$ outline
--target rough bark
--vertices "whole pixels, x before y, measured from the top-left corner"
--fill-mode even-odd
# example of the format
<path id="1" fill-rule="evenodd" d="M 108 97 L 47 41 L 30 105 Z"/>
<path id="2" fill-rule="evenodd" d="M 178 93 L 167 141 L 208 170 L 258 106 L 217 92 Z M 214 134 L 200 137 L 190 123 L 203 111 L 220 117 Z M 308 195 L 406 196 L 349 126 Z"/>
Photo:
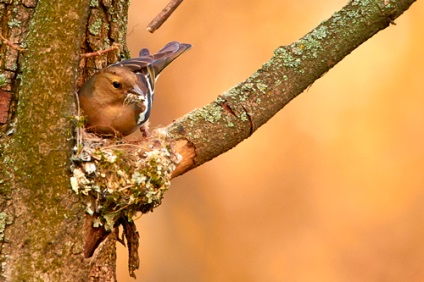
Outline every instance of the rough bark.
<path id="1" fill-rule="evenodd" d="M 115 237 L 111 236 L 104 244 L 104 252 L 99 251 L 95 259 L 85 259 L 83 254 L 84 224 L 85 207 L 70 188 L 69 177 L 70 158 L 74 141 L 74 125 L 71 117 L 76 115 L 75 95 L 78 83 L 96 70 L 115 60 L 125 47 L 125 40 L 128 1 L 38 1 L 33 0 L 11 1 L 0 1 L 1 34 L 11 42 L 27 50 L 21 53 L 5 44 L 1 44 L 1 88 L 11 97 L 6 116 L 9 122 L 0 124 L 1 135 L 0 148 L 1 166 L 0 177 L 0 211 L 1 277 L 8 281 L 115 281 Z M 119 43 L 119 51 L 80 62 L 80 53 L 103 49 L 114 42 Z"/>
<path id="2" fill-rule="evenodd" d="M 12 129 L 13 133 L 5 137 L 3 161 L 7 175 L 2 178 L 5 182 L 2 194 L 8 199 L 3 212 L 10 225 L 6 227 L 2 249 L 4 269 L 3 277 L 11 281 L 43 280 L 48 281 L 82 281 L 81 276 L 89 270 L 82 256 L 82 241 L 78 225 L 83 210 L 77 199 L 69 189 L 69 177 L 68 170 L 71 148 L 72 126 L 66 119 L 75 113 L 74 93 L 76 89 L 75 84 L 78 62 L 78 54 L 88 12 L 88 1 L 65 2 L 61 1 L 42 1 L 32 4 L 30 9 L 26 8 L 27 3 L 23 2 L 5 5 L 8 12 L 18 10 L 17 15 L 11 19 L 24 23 L 28 29 L 23 31 L 23 40 L 26 50 L 14 64 L 15 77 L 20 77 L 20 83 L 13 86 L 15 103 Z M 27 11 L 27 15 L 34 14 L 29 22 L 24 20 L 20 10 Z M 12 68 L 5 65 L 6 70 Z"/>

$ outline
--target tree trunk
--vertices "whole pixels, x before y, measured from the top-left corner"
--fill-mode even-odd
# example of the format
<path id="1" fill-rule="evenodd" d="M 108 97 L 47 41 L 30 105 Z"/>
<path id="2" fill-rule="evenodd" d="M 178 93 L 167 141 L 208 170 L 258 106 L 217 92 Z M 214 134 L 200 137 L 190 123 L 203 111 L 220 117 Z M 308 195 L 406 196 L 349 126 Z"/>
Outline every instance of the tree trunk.
<path id="1" fill-rule="evenodd" d="M 104 242 L 94 258 L 85 259 L 83 251 L 85 207 L 71 189 L 69 167 L 74 138 L 75 95 L 84 78 L 126 54 L 125 38 L 128 1 L 112 0 L 95 1 L 82 0 L 70 1 L 2 0 L 0 4 L 1 34 L 12 43 L 1 45 L 1 67 L 3 71 L 0 75 L 1 98 L 0 103 L 0 157 L 2 166 L 0 172 L 0 231 L 2 278 L 9 281 L 115 281 L 115 251 L 116 231 Z M 246 81 L 221 96 L 214 102 L 180 119 L 166 128 L 169 143 L 182 155 L 182 161 L 173 176 L 179 175 L 225 152 L 249 136 L 290 101 L 358 46 L 380 30 L 385 28 L 415 1 L 409 0 L 399 1 L 350 1 L 344 8 L 303 38 L 289 46 L 277 48 L 274 57 Z M 115 43 L 118 51 L 80 61 L 80 53 L 106 49 Z"/>
<path id="2" fill-rule="evenodd" d="M 70 187 L 69 180 L 70 157 L 74 141 L 74 126 L 71 117 L 76 115 L 75 94 L 77 90 L 77 81 L 81 52 L 106 49 L 113 41 L 125 47 L 125 39 L 128 2 L 124 1 L 49 1 L 1 1 L 0 6 L 3 36 L 16 45 L 25 48 L 23 53 L 5 44 L 1 45 L 3 76 L 5 80 L 2 88 L 12 94 L 7 123 L 2 124 L 1 155 L 2 159 L 1 180 L 1 247 L 2 277 L 9 281 L 85 281 L 90 280 L 115 281 L 115 256 L 113 235 L 107 255 L 98 256 L 95 262 L 83 257 L 83 229 L 85 208 Z M 87 61 L 87 66 L 81 74 L 88 76 L 98 69 L 117 59 L 116 51 Z"/>

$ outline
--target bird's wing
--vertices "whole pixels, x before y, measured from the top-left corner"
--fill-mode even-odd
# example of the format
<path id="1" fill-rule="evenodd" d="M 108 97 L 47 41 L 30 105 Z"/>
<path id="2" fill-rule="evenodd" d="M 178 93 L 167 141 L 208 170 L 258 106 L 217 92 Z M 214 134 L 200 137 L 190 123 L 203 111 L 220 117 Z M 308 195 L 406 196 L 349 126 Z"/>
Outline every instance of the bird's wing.
<path id="1" fill-rule="evenodd" d="M 146 111 L 140 117 L 138 124 L 146 122 L 150 115 L 151 106 L 153 101 L 155 83 L 162 70 L 180 55 L 191 48 L 191 44 L 185 44 L 174 41 L 167 44 L 155 54 L 150 54 L 149 49 L 143 48 L 139 53 L 139 57 L 120 61 L 109 66 L 109 67 L 116 66 L 128 68 L 138 76 L 141 84 L 140 87 L 146 94 L 146 104 L 147 102 Z"/>
<path id="2" fill-rule="evenodd" d="M 139 72 L 144 72 L 144 69 L 149 68 L 151 73 L 156 78 L 164 68 L 184 52 L 190 49 L 191 45 L 178 42 L 174 41 L 167 44 L 160 50 L 155 54 L 150 54 L 149 50 L 145 48 L 142 49 L 139 54 L 139 57 L 120 61 L 109 66 L 120 66 L 125 67 L 136 73 Z"/>

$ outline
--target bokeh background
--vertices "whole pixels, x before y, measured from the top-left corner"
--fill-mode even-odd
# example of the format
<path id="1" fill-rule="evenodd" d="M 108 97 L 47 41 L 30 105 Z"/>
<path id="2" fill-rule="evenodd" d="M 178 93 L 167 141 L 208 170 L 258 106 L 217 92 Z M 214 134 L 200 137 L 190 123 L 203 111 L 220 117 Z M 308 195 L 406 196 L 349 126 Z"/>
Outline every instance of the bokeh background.
<path id="1" fill-rule="evenodd" d="M 165 196 L 164 203 L 152 213 L 137 220 L 141 241 L 141 269 L 136 272 L 138 281 L 245 281 L 424 281 L 424 89 L 424 1 L 418 1 L 390 27 L 378 34 L 361 46 L 294 100 L 252 136 L 233 149 L 210 162 L 174 180 L 171 188 Z M 193 48 L 168 67 L 159 78 L 151 121 L 152 127 L 168 124 L 179 117 L 214 100 L 219 94 L 245 79 L 271 57 L 275 48 L 297 40 L 346 4 L 346 0 L 318 1 L 234 0 L 230 1 L 186 0 L 163 26 L 152 35 L 145 28 L 150 20 L 167 4 L 168 0 L 132 1 L 129 18 L 128 43 L 134 57 L 142 46 L 156 51 L 169 41 L 176 40 L 193 44 Z M 118 281 L 136 281 L 128 276 L 126 250 L 119 245 Z"/>

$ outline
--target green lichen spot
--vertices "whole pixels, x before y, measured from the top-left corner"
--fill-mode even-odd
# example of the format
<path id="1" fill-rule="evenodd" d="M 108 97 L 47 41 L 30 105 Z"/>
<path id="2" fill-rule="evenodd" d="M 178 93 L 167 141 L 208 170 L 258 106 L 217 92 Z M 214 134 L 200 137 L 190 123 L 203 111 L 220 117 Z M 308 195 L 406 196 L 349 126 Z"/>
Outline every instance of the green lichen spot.
<path id="1" fill-rule="evenodd" d="M 246 112 L 243 111 L 240 116 L 240 119 L 243 121 L 248 121 L 249 120 Z"/>
<path id="2" fill-rule="evenodd" d="M 102 23 L 101 19 L 99 19 L 95 21 L 89 28 L 90 33 L 92 33 L 94 35 L 98 35 L 100 33 L 100 29 L 102 25 Z"/>
<path id="3" fill-rule="evenodd" d="M 312 31 L 311 36 L 321 40 L 322 39 L 326 38 L 327 34 L 327 27 L 323 25 L 320 26 Z"/>
<path id="4" fill-rule="evenodd" d="M 301 65 L 301 61 L 300 56 L 296 56 L 294 52 L 289 52 L 285 47 L 281 47 L 276 49 L 274 53 L 277 58 L 277 59 L 281 59 L 283 62 L 283 66 L 287 68 L 296 68 Z M 292 44 L 291 49 L 292 49 L 297 46 L 295 44 L 293 47 L 293 45 Z"/>
<path id="5" fill-rule="evenodd" d="M 0 74 L 0 87 L 6 86 L 7 84 L 7 79 L 5 75 L 6 74 Z"/>
<path id="6" fill-rule="evenodd" d="M 301 55 L 303 54 L 303 50 L 307 49 L 305 48 L 307 47 L 303 44 L 302 43 L 298 44 L 295 43 L 292 49 L 293 53 L 297 55 Z"/>
<path id="7" fill-rule="evenodd" d="M 257 86 L 258 90 L 259 90 L 264 94 L 266 94 L 267 85 L 262 83 L 258 83 Z"/>
<path id="8" fill-rule="evenodd" d="M 110 42 L 109 38 L 105 38 L 104 41 L 104 48 L 106 49 L 110 47 Z"/>
<path id="9" fill-rule="evenodd" d="M 90 7 L 98 7 L 99 5 L 99 1 L 97 0 L 91 0 L 90 3 Z"/>
<path id="10" fill-rule="evenodd" d="M 203 108 L 198 110 L 198 114 L 206 121 L 211 122 L 209 123 L 214 123 L 220 120 L 222 116 L 222 109 L 220 105 L 213 103 L 215 104 L 208 105 Z"/>
<path id="11" fill-rule="evenodd" d="M 5 212 L 1 212 L 0 215 L 0 241 L 4 242 L 4 232 L 7 224 L 11 224 L 7 222 L 7 218 L 8 218 L 6 213 Z"/>
<path id="12" fill-rule="evenodd" d="M 19 27 L 21 26 L 21 22 L 20 21 L 16 19 L 13 19 L 11 20 L 7 23 L 10 29 L 11 28 L 15 27 Z"/>

